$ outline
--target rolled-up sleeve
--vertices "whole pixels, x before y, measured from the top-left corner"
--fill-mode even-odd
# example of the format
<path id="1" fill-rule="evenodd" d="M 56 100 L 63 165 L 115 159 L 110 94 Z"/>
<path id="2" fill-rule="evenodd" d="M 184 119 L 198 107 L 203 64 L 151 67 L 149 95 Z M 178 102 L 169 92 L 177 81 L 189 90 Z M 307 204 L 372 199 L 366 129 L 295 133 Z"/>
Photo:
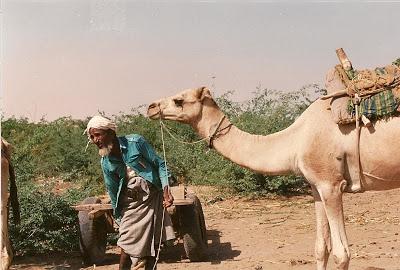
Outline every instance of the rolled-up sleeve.
<path id="1" fill-rule="evenodd" d="M 138 141 L 138 148 L 145 159 L 150 163 L 158 170 L 158 174 L 161 181 L 162 188 L 169 185 L 168 184 L 168 179 L 170 176 L 170 174 L 165 165 L 165 161 L 160 157 L 157 154 L 153 148 L 141 135 Z"/>

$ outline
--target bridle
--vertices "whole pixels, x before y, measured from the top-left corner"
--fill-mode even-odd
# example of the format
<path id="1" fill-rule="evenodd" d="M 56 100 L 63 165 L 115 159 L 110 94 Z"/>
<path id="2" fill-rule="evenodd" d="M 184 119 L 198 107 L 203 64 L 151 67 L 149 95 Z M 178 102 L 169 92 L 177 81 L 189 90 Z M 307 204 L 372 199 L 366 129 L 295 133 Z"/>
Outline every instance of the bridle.
<path id="1" fill-rule="evenodd" d="M 226 117 L 224 114 L 223 116 L 219 121 L 216 126 L 215 130 L 207 137 L 206 137 L 208 142 L 207 143 L 209 148 L 212 149 L 213 147 L 213 143 L 214 139 L 218 137 L 222 131 L 223 131 L 230 128 L 230 127 L 234 124 L 230 123 L 226 126 L 220 129 L 221 126 L 224 119 L 226 119 Z"/>
<path id="2" fill-rule="evenodd" d="M 213 142 L 217 137 L 221 135 L 221 132 L 229 128 L 234 124 L 230 123 L 221 129 L 221 126 L 226 117 L 224 114 L 221 118 L 216 124 L 215 124 L 211 126 L 215 126 L 215 128 L 208 136 L 196 141 L 192 142 L 185 141 L 176 137 L 177 136 L 172 133 L 172 129 L 167 126 L 162 120 L 163 115 L 161 110 L 160 105 L 158 105 L 159 109 L 158 114 L 159 114 L 160 124 L 163 129 L 167 131 L 167 132 L 172 138 L 181 143 L 186 144 L 191 144 L 191 145 L 206 141 L 209 148 L 212 149 L 213 147 Z M 156 115 L 157 114 L 153 114 L 152 116 Z"/>

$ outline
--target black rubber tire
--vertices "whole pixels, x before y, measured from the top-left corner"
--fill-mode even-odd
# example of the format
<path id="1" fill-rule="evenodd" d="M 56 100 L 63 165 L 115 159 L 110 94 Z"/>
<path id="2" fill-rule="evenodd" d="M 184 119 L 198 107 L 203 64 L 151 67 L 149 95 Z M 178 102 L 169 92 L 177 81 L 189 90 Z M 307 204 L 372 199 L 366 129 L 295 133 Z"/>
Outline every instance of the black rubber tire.
<path id="1" fill-rule="evenodd" d="M 106 248 L 107 240 L 107 222 L 103 214 L 100 218 L 90 219 L 87 211 L 79 211 L 78 215 L 79 223 L 79 231 L 80 235 L 79 239 L 80 245 L 80 249 L 83 259 L 84 263 L 88 265 L 98 264 L 102 263 L 105 257 Z M 94 204 L 101 203 L 101 200 L 95 197 L 88 197 L 82 201 L 82 204 Z"/>
<path id="2" fill-rule="evenodd" d="M 186 254 L 190 261 L 195 262 L 203 261 L 207 259 L 207 235 L 205 221 L 203 211 L 199 199 L 194 194 L 189 194 L 188 197 L 194 201 L 193 205 L 189 205 L 181 206 L 180 213 L 182 225 L 182 229 L 184 249 Z"/>

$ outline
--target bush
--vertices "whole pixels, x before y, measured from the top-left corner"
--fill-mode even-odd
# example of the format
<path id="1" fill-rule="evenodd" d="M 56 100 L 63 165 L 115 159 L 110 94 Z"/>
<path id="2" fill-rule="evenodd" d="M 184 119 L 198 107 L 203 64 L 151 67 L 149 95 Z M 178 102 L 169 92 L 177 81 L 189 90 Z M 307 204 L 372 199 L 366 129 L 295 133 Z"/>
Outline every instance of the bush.
<path id="1" fill-rule="evenodd" d="M 51 251 L 72 251 L 77 250 L 79 241 L 78 234 L 77 212 L 71 208 L 71 204 L 76 203 L 80 198 L 75 190 L 73 190 L 62 196 L 55 195 L 52 191 L 51 185 L 40 186 L 32 184 L 25 184 L 19 191 L 19 196 L 21 211 L 21 222 L 19 225 L 11 224 L 10 229 L 10 236 L 16 253 L 20 255 L 27 254 L 45 253 Z"/>

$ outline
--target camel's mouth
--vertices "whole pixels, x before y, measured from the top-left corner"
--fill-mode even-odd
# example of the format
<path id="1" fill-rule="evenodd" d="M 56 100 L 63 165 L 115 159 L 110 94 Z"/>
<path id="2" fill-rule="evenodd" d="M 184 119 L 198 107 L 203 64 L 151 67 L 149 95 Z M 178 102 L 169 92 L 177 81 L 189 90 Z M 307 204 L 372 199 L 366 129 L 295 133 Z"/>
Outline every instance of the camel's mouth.
<path id="1" fill-rule="evenodd" d="M 175 115 L 169 114 L 165 114 L 163 113 L 161 117 L 162 119 L 167 120 L 182 121 L 184 120 L 180 117 Z"/>
<path id="2" fill-rule="evenodd" d="M 180 122 L 184 120 L 180 118 L 175 115 L 170 115 L 161 113 L 161 111 L 156 111 L 158 112 L 147 113 L 147 117 L 152 120 L 156 120 L 160 119 L 165 120 L 171 120 L 178 121 Z"/>
<path id="3" fill-rule="evenodd" d="M 147 113 L 147 117 L 152 120 L 162 119 L 165 120 L 171 120 L 180 122 L 184 122 L 184 115 L 180 113 L 177 114 L 176 112 L 165 109 L 162 105 L 161 107 L 159 102 L 154 102 L 148 106 Z"/>
<path id="4" fill-rule="evenodd" d="M 181 119 L 175 115 L 169 114 L 165 114 L 159 110 L 157 107 L 157 110 L 148 110 L 147 115 L 148 118 L 152 120 L 157 120 L 161 118 L 161 119 L 166 120 L 173 120 L 180 121 Z"/>
<path id="5" fill-rule="evenodd" d="M 160 111 L 156 112 L 152 114 L 147 113 L 148 118 L 152 119 L 153 120 L 159 119 L 160 117 Z"/>

